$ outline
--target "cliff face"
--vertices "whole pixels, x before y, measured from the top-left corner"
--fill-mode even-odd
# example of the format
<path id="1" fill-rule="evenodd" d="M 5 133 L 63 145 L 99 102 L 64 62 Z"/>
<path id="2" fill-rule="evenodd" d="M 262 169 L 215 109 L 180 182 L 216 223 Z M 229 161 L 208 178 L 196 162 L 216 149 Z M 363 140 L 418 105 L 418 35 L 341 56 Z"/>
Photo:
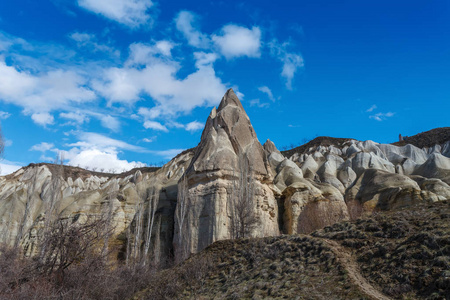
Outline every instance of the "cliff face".
<path id="1" fill-rule="evenodd" d="M 81 221 L 93 216 L 98 217 L 109 215 L 114 231 L 114 236 L 119 237 L 123 243 L 127 230 L 136 220 L 137 213 L 144 214 L 148 209 L 149 200 L 155 189 L 159 199 L 156 209 L 151 243 L 152 253 L 156 254 L 155 260 L 166 259 L 170 254 L 172 246 L 174 215 L 177 196 L 177 183 L 190 162 L 193 152 L 188 151 L 179 155 L 159 170 L 147 173 L 143 173 L 138 170 L 133 174 L 123 177 L 114 175 L 110 176 L 91 175 L 87 172 L 83 172 L 83 176 L 75 178 L 70 177 L 70 173 L 75 173 L 73 167 L 49 165 L 36 165 L 21 169 L 13 174 L 0 178 L 0 242 L 5 242 L 12 245 L 18 241 L 31 256 L 36 250 L 34 246 L 36 235 L 48 219 L 54 217 Z"/>
<path id="2" fill-rule="evenodd" d="M 178 197 L 179 203 L 175 220 L 176 234 L 183 238 L 175 239 L 176 245 L 181 252 L 186 254 L 196 253 L 217 240 L 233 238 L 233 223 L 246 221 L 233 214 L 236 210 L 249 208 L 251 217 L 255 219 L 248 236 L 258 237 L 275 235 L 279 235 L 278 222 L 278 211 L 275 197 L 271 187 L 272 179 L 268 171 L 265 154 L 262 146 L 259 142 L 250 121 L 234 91 L 229 90 L 223 98 L 218 109 L 213 109 L 208 119 L 199 144 L 196 148 L 194 156 L 185 175 L 187 183 L 184 187 L 180 184 L 178 190 L 185 189 L 185 193 L 178 193 L 185 198 Z M 238 207 L 244 203 L 236 203 L 232 197 L 238 198 L 242 192 L 252 193 L 252 201 L 248 203 L 248 207 Z M 186 212 L 182 213 L 181 201 L 187 203 Z M 243 182 L 241 176 L 246 176 Z"/>
<path id="3" fill-rule="evenodd" d="M 123 245 L 122 251 L 126 251 L 125 243 L 130 239 L 130 233 L 141 227 L 141 232 L 147 232 L 148 219 L 155 210 L 149 240 L 151 257 L 158 262 L 173 256 L 180 260 L 203 249 L 215 241 L 239 237 L 259 237 L 298 233 L 307 233 L 342 220 L 354 219 L 377 210 L 388 210 L 428 201 L 441 201 L 450 198 L 450 140 L 427 148 L 418 148 L 412 145 L 399 146 L 380 144 L 371 141 L 361 142 L 350 139 L 326 139 L 326 143 L 310 143 L 282 154 L 269 139 L 262 147 L 241 103 L 232 90 L 228 90 L 218 108 L 214 108 L 208 118 L 198 146 L 177 156 L 159 170 L 142 169 L 131 174 L 113 175 L 92 173 L 65 166 L 45 165 L 32 165 L 0 179 L 0 242 L 20 243 L 30 255 L 36 251 L 34 246 L 36 237 L 49 219 L 62 218 L 79 222 L 91 216 L 107 216 L 113 225 L 117 242 Z M 145 238 L 140 238 L 135 245 L 145 242 Z"/>

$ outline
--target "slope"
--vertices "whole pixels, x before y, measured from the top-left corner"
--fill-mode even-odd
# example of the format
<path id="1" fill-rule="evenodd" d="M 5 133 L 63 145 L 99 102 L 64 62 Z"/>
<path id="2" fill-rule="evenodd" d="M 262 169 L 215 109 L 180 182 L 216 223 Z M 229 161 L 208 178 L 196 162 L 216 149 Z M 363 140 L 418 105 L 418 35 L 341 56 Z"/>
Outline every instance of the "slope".
<path id="1" fill-rule="evenodd" d="M 450 200 L 426 205 L 420 205 L 401 210 L 378 214 L 352 222 L 339 223 L 309 235 L 292 235 L 257 239 L 229 240 L 216 242 L 178 266 L 155 275 L 154 280 L 149 288 L 136 295 L 135 299 L 169 299 L 176 298 L 199 299 L 264 299 L 268 298 L 327 299 L 443 299 L 450 297 L 450 270 L 449 266 L 450 244 Z"/>

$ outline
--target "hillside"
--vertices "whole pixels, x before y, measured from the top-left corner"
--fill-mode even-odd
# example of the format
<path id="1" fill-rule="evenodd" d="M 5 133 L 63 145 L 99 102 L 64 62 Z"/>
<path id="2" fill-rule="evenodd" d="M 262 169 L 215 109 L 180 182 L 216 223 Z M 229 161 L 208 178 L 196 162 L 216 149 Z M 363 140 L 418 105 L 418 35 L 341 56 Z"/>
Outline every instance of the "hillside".
<path id="1" fill-rule="evenodd" d="M 392 145 L 400 146 L 404 146 L 408 144 L 411 144 L 419 148 L 432 147 L 437 144 L 441 145 L 445 143 L 450 140 L 450 127 L 440 127 L 442 128 L 437 128 L 408 137 L 407 136 L 405 140 L 392 143 Z M 296 153 L 301 154 L 307 153 L 311 147 L 325 146 L 323 147 L 333 146 L 341 149 L 350 141 L 355 139 L 345 138 L 338 138 L 326 136 L 319 136 L 308 142 L 300 146 L 290 149 L 281 152 L 284 156 L 289 157 Z"/>
<path id="2" fill-rule="evenodd" d="M 135 299 L 169 299 L 173 298 L 202 299 L 264 299 L 268 298 L 305 299 L 450 299 L 450 200 L 426 205 L 414 206 L 406 209 L 376 214 L 371 217 L 359 219 L 354 222 L 342 222 L 315 232 L 311 235 L 292 235 L 254 239 L 218 241 L 177 267 L 163 271 L 155 275 L 150 287 L 136 295 Z"/>
<path id="3" fill-rule="evenodd" d="M 281 151 L 282 154 L 287 157 L 291 157 L 294 153 L 302 154 L 307 153 L 310 148 L 312 147 L 325 146 L 325 147 L 330 146 L 334 146 L 338 148 L 343 148 L 347 142 L 348 142 L 354 139 L 346 138 L 337 138 L 325 136 L 319 136 L 308 142 L 302 145 L 289 150 Z"/>
<path id="4" fill-rule="evenodd" d="M 392 144 L 398 146 L 403 146 L 407 144 L 411 144 L 419 148 L 428 147 L 432 147 L 437 144 L 443 144 L 450 140 L 450 127 L 440 127 L 442 128 L 437 128 L 408 137 L 402 141 L 396 142 Z"/>

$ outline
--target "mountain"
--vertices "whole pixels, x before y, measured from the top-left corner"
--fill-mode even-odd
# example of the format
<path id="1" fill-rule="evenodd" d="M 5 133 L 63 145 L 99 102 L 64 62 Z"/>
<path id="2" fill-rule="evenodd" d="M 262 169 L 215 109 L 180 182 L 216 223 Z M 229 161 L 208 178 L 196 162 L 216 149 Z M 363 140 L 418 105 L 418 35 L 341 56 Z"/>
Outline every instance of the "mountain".
<path id="1" fill-rule="evenodd" d="M 118 247 L 117 254 L 120 259 L 137 259 L 142 255 L 156 263 L 182 261 L 217 241 L 237 238 L 278 236 L 282 234 L 306 234 L 342 221 L 349 221 L 381 211 L 389 211 L 423 203 L 439 202 L 450 198 L 450 141 L 446 135 L 442 137 L 443 128 L 432 132 L 433 146 L 428 142 L 421 148 L 415 146 L 419 141 L 428 141 L 423 134 L 405 139 L 414 143 L 401 146 L 364 141 L 320 137 L 298 148 L 281 153 L 269 139 L 261 146 L 249 118 L 235 93 L 230 88 L 224 96 L 218 108 L 211 111 L 197 147 L 184 151 L 161 168 L 144 168 L 118 175 L 92 172 L 63 165 L 33 164 L 0 179 L 0 241 L 12 245 L 21 245 L 29 256 L 37 253 L 39 235 L 53 219 L 69 220 L 74 223 L 93 218 L 106 218 L 113 229 L 113 241 Z"/>

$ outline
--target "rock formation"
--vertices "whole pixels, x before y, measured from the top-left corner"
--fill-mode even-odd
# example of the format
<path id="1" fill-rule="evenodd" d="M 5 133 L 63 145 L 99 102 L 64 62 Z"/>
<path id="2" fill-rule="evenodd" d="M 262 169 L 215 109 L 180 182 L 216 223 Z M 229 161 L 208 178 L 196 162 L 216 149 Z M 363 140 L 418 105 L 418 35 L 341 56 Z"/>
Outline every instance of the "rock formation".
<path id="1" fill-rule="evenodd" d="M 419 148 L 410 144 L 394 145 L 380 144 L 370 141 L 361 142 L 356 140 L 320 137 L 300 147 L 281 153 L 269 139 L 262 147 L 241 102 L 230 88 L 223 98 L 218 108 L 214 108 L 207 120 L 198 146 L 183 152 L 159 169 L 145 168 L 117 175 L 91 172 L 77 168 L 47 164 L 30 165 L 0 179 L 0 242 L 22 246 L 30 256 L 36 251 L 35 244 L 36 238 L 51 219 L 67 219 L 77 222 L 93 216 L 107 217 L 113 225 L 115 240 L 122 247 L 121 252 L 129 253 L 127 246 L 132 238 L 139 249 L 149 241 L 150 255 L 156 262 L 175 256 L 179 261 L 203 249 L 215 241 L 229 238 L 274 236 L 280 234 L 308 233 L 341 220 L 353 219 L 377 210 L 389 210 L 425 201 L 441 201 L 450 198 L 450 141 L 439 134 L 430 140 L 423 134 L 407 139 L 425 147 Z M 147 230 L 149 214 L 154 208 L 153 230 Z M 133 234 L 138 230 L 152 233 L 147 239 Z M 433 139 L 437 144 L 430 144 Z"/>
<path id="2" fill-rule="evenodd" d="M 175 228 L 180 228 L 176 235 L 184 238 L 175 241 L 178 252 L 187 253 L 196 253 L 217 240 L 233 238 L 232 230 L 233 222 L 240 222 L 233 213 L 239 205 L 231 198 L 236 196 L 240 189 L 247 188 L 239 184 L 242 174 L 247 174 L 252 178 L 249 183 L 246 178 L 244 184 L 248 184 L 252 194 L 252 200 L 249 204 L 257 220 L 248 236 L 261 237 L 279 234 L 278 221 L 278 209 L 274 193 L 270 187 L 272 182 L 264 150 L 258 139 L 247 115 L 235 93 L 230 88 L 223 98 L 218 109 L 214 108 L 208 118 L 199 144 L 196 148 L 193 158 L 185 174 L 187 184 L 184 188 L 179 185 L 179 189 L 186 188 L 186 199 L 178 198 L 178 202 L 187 201 L 186 215 L 178 213 L 175 222 Z M 182 209 L 179 203 L 176 210 Z"/>

